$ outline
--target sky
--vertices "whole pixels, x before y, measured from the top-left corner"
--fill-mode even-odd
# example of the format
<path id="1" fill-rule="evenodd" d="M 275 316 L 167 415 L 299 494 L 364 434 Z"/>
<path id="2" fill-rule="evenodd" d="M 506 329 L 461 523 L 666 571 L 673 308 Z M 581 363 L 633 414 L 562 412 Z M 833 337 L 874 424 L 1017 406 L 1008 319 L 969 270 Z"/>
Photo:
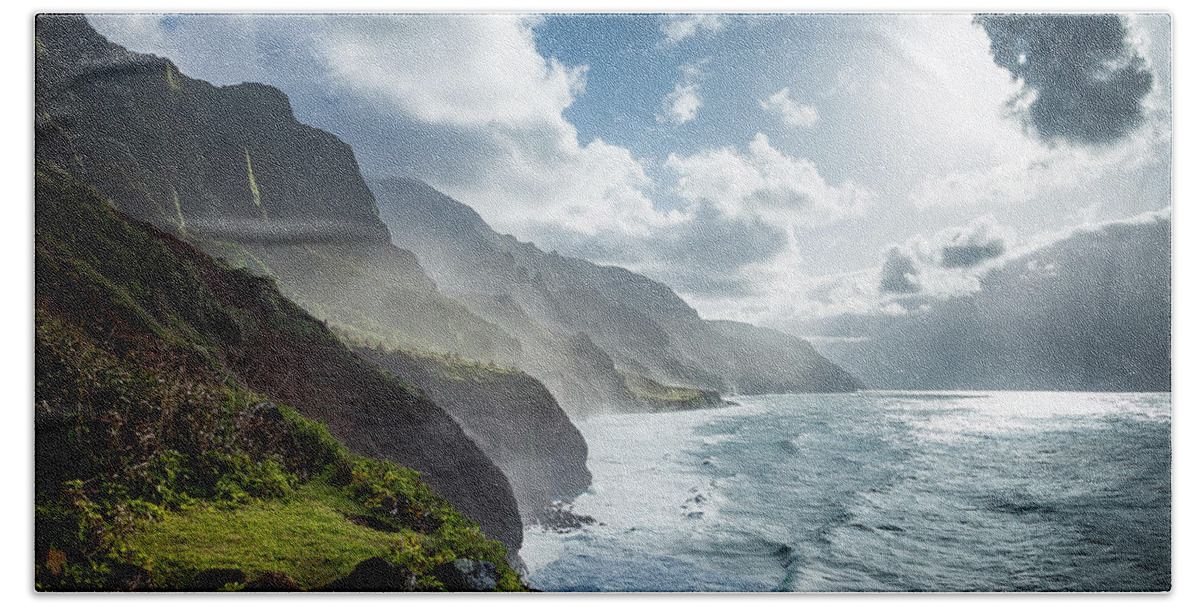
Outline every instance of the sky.
<path id="1" fill-rule="evenodd" d="M 336 134 L 352 146 L 366 176 L 416 176 L 477 210 L 495 229 L 559 253 L 629 268 L 669 284 L 704 316 L 793 328 L 837 314 L 901 314 L 905 297 L 944 298 L 978 289 L 980 272 L 1080 229 L 1168 208 L 1171 201 L 1171 22 L 1167 15 L 1032 15 L 909 14 L 711 15 L 91 15 L 91 24 L 117 44 L 171 58 L 185 74 L 221 85 L 256 80 L 287 92 L 298 119 Z"/>

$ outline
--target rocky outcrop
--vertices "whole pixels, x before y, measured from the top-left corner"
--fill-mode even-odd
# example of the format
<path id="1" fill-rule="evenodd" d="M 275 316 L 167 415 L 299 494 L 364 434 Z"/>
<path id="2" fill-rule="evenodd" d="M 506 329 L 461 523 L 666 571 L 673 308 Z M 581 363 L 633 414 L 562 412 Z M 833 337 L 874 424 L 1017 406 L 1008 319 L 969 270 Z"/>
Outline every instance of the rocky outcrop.
<path id="1" fill-rule="evenodd" d="M 357 564 L 351 573 L 316 590 L 319 591 L 348 592 L 405 592 L 418 590 L 418 578 L 411 570 L 388 562 L 381 558 L 375 556 Z"/>
<path id="2" fill-rule="evenodd" d="M 453 416 L 467 434 L 503 471 L 512 485 L 523 520 L 529 524 L 554 501 L 573 497 L 590 487 L 591 475 L 587 468 L 587 446 L 581 434 L 542 384 L 524 373 L 449 358 L 374 349 L 359 349 L 363 357 L 398 377 L 406 378 Z"/>
<path id="3" fill-rule="evenodd" d="M 487 561 L 464 559 L 459 559 L 440 565 L 434 569 L 433 574 L 444 586 L 448 592 L 476 592 L 495 591 L 499 581 L 499 574 L 496 565 Z"/>
<path id="4" fill-rule="evenodd" d="M 723 400 L 717 392 L 709 390 L 689 389 L 665 386 L 645 377 L 631 374 L 625 376 L 625 382 L 643 407 L 651 411 L 674 411 L 709 408 L 726 406 L 734 404 Z"/>
<path id="5" fill-rule="evenodd" d="M 185 590 L 207 592 L 216 591 L 244 584 L 246 580 L 246 573 L 238 569 L 228 568 L 215 568 L 202 571 L 196 575 L 192 582 Z"/>

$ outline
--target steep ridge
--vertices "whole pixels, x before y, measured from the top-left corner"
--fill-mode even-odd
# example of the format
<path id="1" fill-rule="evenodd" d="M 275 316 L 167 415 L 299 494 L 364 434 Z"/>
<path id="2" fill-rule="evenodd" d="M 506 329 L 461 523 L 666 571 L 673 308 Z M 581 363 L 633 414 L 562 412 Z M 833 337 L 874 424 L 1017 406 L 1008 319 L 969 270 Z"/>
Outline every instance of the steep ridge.
<path id="1" fill-rule="evenodd" d="M 522 339 L 527 356 L 522 366 L 548 385 L 561 402 L 586 410 L 592 402 L 628 400 L 628 395 L 599 388 L 600 397 L 584 397 L 554 381 L 552 372 L 563 360 L 539 356 L 538 350 L 549 351 L 560 336 L 583 336 L 612 360 L 614 370 L 594 364 L 587 377 L 611 377 L 613 370 L 624 377 L 640 376 L 661 384 L 731 393 L 855 391 L 858 381 L 814 351 L 805 341 L 774 331 L 745 324 L 704 320 L 665 285 L 632 272 L 541 251 L 534 246 L 494 232 L 473 210 L 420 182 L 397 177 L 371 181 L 383 217 L 397 245 L 413 250 L 436 281 L 479 314 Z"/>
<path id="2" fill-rule="evenodd" d="M 1014 258 L 982 275 L 978 292 L 948 300 L 929 302 L 927 309 L 887 319 L 834 318 L 811 330 L 827 335 L 862 337 L 857 341 L 833 342 L 826 347 L 831 356 L 878 388 L 1121 391 L 1171 391 L 1171 220 L 1169 212 L 1159 212 L 1080 230 L 1053 243 Z"/>
<path id="3" fill-rule="evenodd" d="M 168 60 L 129 52 L 102 39 L 78 16 L 43 16 L 38 19 L 37 155 L 87 175 L 118 208 L 136 214 L 213 255 L 276 281 L 282 291 L 332 327 L 371 344 L 464 356 L 486 362 L 511 362 L 520 350 L 516 340 L 440 293 L 409 251 L 395 248 L 378 216 L 372 194 L 366 189 L 350 149 L 332 135 L 295 122 L 284 94 L 256 83 L 219 88 L 181 75 Z M 586 489 L 587 472 L 573 443 L 554 444 L 548 457 L 568 465 L 554 471 L 565 475 L 560 481 L 538 476 L 520 476 L 522 496 L 557 495 Z M 527 430 L 544 434 L 560 431 L 552 411 L 558 404 L 541 402 L 540 397 L 493 403 L 510 418 L 521 419 L 523 407 L 536 407 L 549 428 Z M 496 378 L 497 395 L 527 396 L 537 391 L 519 375 Z M 364 450 L 376 445 L 367 423 L 356 427 Z M 326 412 L 350 425 L 351 414 Z M 270 353 L 270 357 L 288 359 L 292 354 Z M 277 391 L 294 390 L 282 381 Z M 526 483 L 547 483 L 547 488 L 531 487 Z M 453 410 L 457 401 L 438 405 Z M 447 397 L 463 392 L 446 389 Z M 112 150 L 137 150 L 125 155 Z"/>
<path id="4" fill-rule="evenodd" d="M 130 52 L 98 35 L 80 15 L 40 15 L 36 22 L 36 118 L 38 156 L 66 169 L 107 196 L 123 211 L 178 235 L 211 254 L 276 278 L 285 293 L 323 319 L 357 328 L 395 346 L 466 355 L 479 360 L 510 360 L 519 348 L 514 339 L 438 292 L 410 253 L 393 247 L 350 148 L 331 134 L 297 122 L 285 95 L 272 87 L 251 83 L 220 87 L 184 76 L 168 59 Z"/>
<path id="5" fill-rule="evenodd" d="M 535 522 L 554 501 L 573 498 L 591 485 L 591 475 L 587 468 L 587 446 L 583 437 L 543 385 L 524 373 L 443 357 L 361 347 L 357 352 L 383 369 L 414 384 L 460 422 L 467 433 L 506 475 L 512 484 L 523 519 L 527 524 Z"/>
<path id="6" fill-rule="evenodd" d="M 356 453 L 420 470 L 422 479 L 514 552 L 521 545 L 522 531 L 516 503 L 506 477 L 444 411 L 428 399 L 354 354 L 319 322 L 278 293 L 271 280 L 228 267 L 182 241 L 113 209 L 99 194 L 50 163 L 39 161 L 36 186 L 36 304 L 38 320 L 38 489 L 50 492 L 61 482 L 71 479 L 114 475 L 184 459 L 180 446 L 195 444 L 194 457 L 236 464 L 241 455 L 222 451 L 253 444 L 244 433 L 260 433 L 265 447 L 292 459 L 287 428 L 271 430 L 272 420 L 254 422 L 265 411 L 253 403 L 257 397 L 292 406 L 303 416 L 326 423 L 332 435 Z M 84 437 L 97 445 L 117 444 L 120 449 L 100 470 L 87 471 L 66 448 Z M 236 422 L 232 436 L 212 436 L 211 420 L 224 416 Z M 223 390 L 237 396 L 233 404 L 206 406 Z M 162 442 L 164 451 L 144 455 L 152 460 L 140 463 L 139 451 Z M 238 494 L 237 484 L 261 481 L 231 479 L 221 492 Z M 287 486 L 286 475 L 274 468 L 269 481 Z M 87 357 L 107 363 L 79 366 Z M 159 481 L 159 490 L 174 483 L 173 478 Z M 376 492 L 393 482 L 381 477 Z M 162 424 L 147 430 L 142 426 L 157 419 Z M 183 476 L 208 474 L 204 467 Z M 133 432 L 127 442 L 114 443 Z"/>

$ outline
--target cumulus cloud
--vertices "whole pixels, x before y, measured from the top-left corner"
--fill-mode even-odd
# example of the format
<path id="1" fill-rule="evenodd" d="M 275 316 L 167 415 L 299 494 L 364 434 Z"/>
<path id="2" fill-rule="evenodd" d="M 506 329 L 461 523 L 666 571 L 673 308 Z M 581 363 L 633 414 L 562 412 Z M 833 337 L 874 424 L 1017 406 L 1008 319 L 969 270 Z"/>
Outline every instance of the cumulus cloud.
<path id="1" fill-rule="evenodd" d="M 690 156 L 670 155 L 664 164 L 678 175 L 676 193 L 690 201 L 708 201 L 729 217 L 759 217 L 782 226 L 813 226 L 863 214 L 872 196 L 869 191 L 849 181 L 837 186 L 828 184 L 811 160 L 786 155 L 772 146 L 767 136 L 757 133 L 745 152 L 732 148 L 710 149 Z"/>
<path id="2" fill-rule="evenodd" d="M 964 226 L 947 228 L 928 235 L 917 235 L 887 249 L 879 275 L 879 305 L 884 308 L 897 296 L 903 296 L 905 306 L 924 305 L 930 301 L 969 294 L 980 290 L 980 277 L 1004 261 L 1014 239 L 1012 232 L 1008 227 L 999 224 L 994 216 L 990 214 L 977 218 Z M 924 299 L 919 301 L 910 298 L 917 293 Z"/>
<path id="3" fill-rule="evenodd" d="M 688 220 L 673 229 L 663 248 L 663 258 L 670 263 L 686 266 L 695 265 L 724 274 L 734 271 L 748 264 L 773 257 L 780 253 L 787 244 L 787 235 L 783 228 L 766 222 L 760 217 L 728 217 L 711 205 L 702 203 L 695 207 Z"/>
<path id="4" fill-rule="evenodd" d="M 1078 226 L 1041 239 L 1021 252 L 1010 251 L 988 276 L 981 289 L 967 297 L 941 300 L 926 299 L 924 305 L 900 315 L 890 315 L 884 306 L 868 315 L 842 315 L 811 325 L 809 331 L 869 337 L 862 343 L 827 343 L 833 356 L 878 388 L 1001 388 L 1031 390 L 1170 390 L 1171 278 L 1171 221 L 1169 209 L 1117 221 Z"/>
<path id="5" fill-rule="evenodd" d="M 703 77 L 702 67 L 709 59 L 705 59 L 695 63 L 685 64 L 678 68 L 682 74 L 680 81 L 675 84 L 674 90 L 665 96 L 662 103 L 662 111 L 655 116 L 658 122 L 668 122 L 677 126 L 684 124 L 696 118 L 698 112 L 703 103 L 699 90 L 699 82 Z"/>
<path id="6" fill-rule="evenodd" d="M 670 15 L 666 17 L 660 27 L 668 42 L 673 44 L 695 35 L 700 31 L 719 32 L 726 26 L 726 16 L 718 14 L 691 14 L 689 15 Z"/>
<path id="7" fill-rule="evenodd" d="M 731 147 L 708 149 L 689 155 L 670 154 L 664 167 L 675 175 L 674 193 L 689 203 L 683 211 L 669 215 L 670 224 L 646 238 L 618 240 L 606 237 L 602 241 L 622 244 L 593 259 L 609 259 L 670 284 L 707 316 L 755 321 L 794 313 L 790 307 L 807 305 L 801 293 L 808 288 L 802 242 L 811 231 L 862 216 L 875 197 L 874 193 L 850 181 L 836 185 L 828 183 L 809 159 L 789 155 L 775 148 L 766 136 L 758 133 L 743 150 Z M 592 253 L 601 253 L 602 247 L 594 244 Z"/>
<path id="8" fill-rule="evenodd" d="M 674 90 L 665 97 L 663 103 L 663 112 L 658 118 L 660 122 L 668 121 L 676 125 L 681 125 L 694 119 L 702 103 L 698 90 L 698 84 L 676 84 Z"/>
<path id="9" fill-rule="evenodd" d="M 850 315 L 854 317 L 899 316 L 926 309 L 940 301 L 978 292 L 982 287 L 981 277 L 1027 250 L 1014 247 L 1015 237 L 1011 229 L 997 222 L 996 218 L 990 214 L 975 219 L 965 225 L 914 236 L 900 243 L 888 245 L 881 253 L 881 265 L 852 272 L 805 278 L 801 289 L 792 295 L 792 310 L 777 310 L 760 320 L 793 329 L 812 320 Z"/>
<path id="10" fill-rule="evenodd" d="M 434 15 L 344 16 L 323 17 L 311 39 L 319 56 L 324 58 L 339 84 L 368 98 L 390 106 L 428 124 L 475 127 L 489 125 L 520 128 L 555 120 L 585 85 L 586 66 L 567 67 L 553 58 L 546 60 L 536 50 L 532 29 L 535 19 L 516 15 Z"/>
<path id="11" fill-rule="evenodd" d="M 621 265 L 669 284 L 707 315 L 753 320 L 788 306 L 789 294 L 806 288 L 801 243 L 805 235 L 834 223 L 861 217 L 874 199 L 874 193 L 848 180 L 836 186 L 827 182 L 809 159 L 790 156 L 775 148 L 767 137 L 758 133 L 744 149 L 724 148 L 707 149 L 688 156 L 671 154 L 663 165 L 674 177 L 674 193 L 688 203 L 684 209 L 664 214 L 663 223 L 643 235 L 619 234 L 607 230 L 592 235 L 546 226 L 543 241 L 599 262 Z"/>
<path id="12" fill-rule="evenodd" d="M 765 100 L 759 100 L 760 106 L 769 114 L 776 117 L 788 126 L 806 128 L 811 127 L 817 122 L 819 115 L 815 107 L 798 103 L 791 98 L 789 88 L 785 87 Z"/>
<path id="13" fill-rule="evenodd" d="M 994 61 L 1023 85 L 1022 96 L 1014 100 L 1014 106 L 1043 140 L 1088 144 L 1106 144 L 1121 138 L 1139 127 L 1145 119 L 1142 101 L 1153 89 L 1153 77 L 1144 59 L 1128 42 L 1125 23 L 1118 15 L 1006 14 L 1002 15 L 978 15 L 974 20 L 989 34 Z"/>

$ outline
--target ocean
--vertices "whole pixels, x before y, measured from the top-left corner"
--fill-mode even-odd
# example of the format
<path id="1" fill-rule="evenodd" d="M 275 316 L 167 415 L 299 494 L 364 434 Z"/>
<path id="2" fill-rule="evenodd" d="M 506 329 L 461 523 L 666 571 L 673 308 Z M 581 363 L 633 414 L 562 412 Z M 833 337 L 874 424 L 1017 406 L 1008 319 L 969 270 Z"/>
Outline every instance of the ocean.
<path id="1" fill-rule="evenodd" d="M 1171 406 L 1169 394 L 1026 392 L 906 392 L 867 391 L 853 394 L 738 397 L 736 407 L 676 413 L 607 415 L 578 423 L 589 445 L 593 487 L 570 505 L 575 514 L 593 517 L 596 522 L 565 531 L 528 527 L 522 552 L 531 586 L 548 591 L 870 591 L 1165 591 L 1171 586 Z"/>

